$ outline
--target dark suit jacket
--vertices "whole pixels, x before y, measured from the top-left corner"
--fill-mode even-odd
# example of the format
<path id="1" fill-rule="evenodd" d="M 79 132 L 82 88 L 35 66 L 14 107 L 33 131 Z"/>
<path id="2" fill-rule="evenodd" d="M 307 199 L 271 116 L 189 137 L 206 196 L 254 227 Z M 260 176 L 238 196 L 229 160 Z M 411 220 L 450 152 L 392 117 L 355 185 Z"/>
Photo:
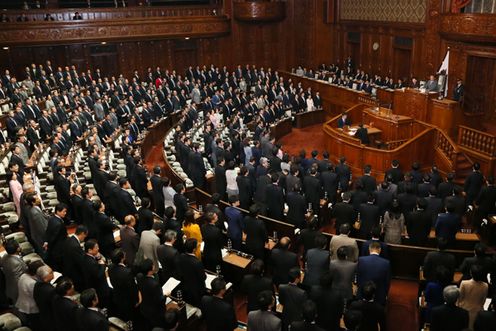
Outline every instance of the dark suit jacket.
<path id="1" fill-rule="evenodd" d="M 138 280 L 138 287 L 141 293 L 142 297 L 142 301 L 139 307 L 141 313 L 149 323 L 150 327 L 164 327 L 165 322 L 164 318 L 165 310 L 165 298 L 161 287 L 159 282 L 152 277 L 146 276 Z"/>
<path id="2" fill-rule="evenodd" d="M 358 262 L 357 269 L 359 291 L 364 284 L 369 281 L 373 281 L 376 286 L 376 293 L 375 297 L 377 302 L 382 304 L 386 304 L 386 299 L 389 289 L 391 276 L 390 263 L 389 261 L 377 255 L 370 255 L 368 256 L 360 257 Z"/>
<path id="3" fill-rule="evenodd" d="M 176 194 L 175 194 L 173 198 L 175 207 L 176 207 L 176 217 L 179 222 L 182 222 L 184 219 L 184 215 L 185 213 L 188 209 L 188 205 L 187 198 L 182 194 L 178 193 Z"/>
<path id="4" fill-rule="evenodd" d="M 237 321 L 235 312 L 232 306 L 227 302 L 217 297 L 211 296 L 202 296 L 201 303 L 201 307 L 202 315 L 205 319 L 207 328 L 207 331 L 231 331 L 237 328 Z"/>
<path id="5" fill-rule="evenodd" d="M 436 237 L 442 237 L 446 239 L 450 242 L 456 241 L 456 234 L 460 228 L 461 223 L 460 216 L 454 213 L 443 213 L 439 214 L 435 225 Z"/>
<path id="6" fill-rule="evenodd" d="M 426 245 L 430 231 L 432 225 L 431 216 L 428 211 L 422 210 L 417 210 L 407 215 L 406 219 L 407 231 L 409 235 L 410 239 L 410 244 L 415 245 Z"/>
<path id="7" fill-rule="evenodd" d="M 456 306 L 449 306 L 445 304 L 440 306 L 433 308 L 431 312 L 431 320 L 430 331 L 443 331 L 447 330 L 454 331 L 460 331 L 465 330 L 468 326 L 469 320 L 469 316 L 468 312 L 464 309 Z"/>
<path id="8" fill-rule="evenodd" d="M 51 330 L 53 328 L 54 314 L 52 303 L 56 295 L 55 289 L 51 284 L 42 282 L 36 282 L 33 292 L 33 298 L 37 305 L 39 309 L 40 315 L 40 323 L 42 327 L 42 330 L 47 331 Z"/>
<path id="9" fill-rule="evenodd" d="M 428 281 L 434 280 L 435 272 L 436 267 L 441 265 L 447 268 L 452 276 L 448 278 L 452 280 L 456 265 L 455 257 L 452 254 L 442 251 L 432 251 L 426 254 L 423 264 L 423 270 L 424 278 Z"/>
<path id="10" fill-rule="evenodd" d="M 126 226 L 120 230 L 121 244 L 121 249 L 125 252 L 126 256 L 126 260 L 129 266 L 134 265 L 135 256 L 139 246 L 140 239 L 138 234 L 132 229 Z"/>
<path id="11" fill-rule="evenodd" d="M 53 312 L 52 329 L 54 324 L 57 331 L 65 331 L 74 329 L 74 323 L 76 319 L 76 313 L 79 306 L 73 301 L 65 297 L 61 297 L 55 294 L 52 301 Z"/>
<path id="12" fill-rule="evenodd" d="M 246 209 L 247 209 L 252 205 L 253 189 L 252 184 L 250 178 L 246 176 L 238 176 L 236 180 L 238 187 L 239 191 L 240 207 Z"/>
<path id="13" fill-rule="evenodd" d="M 87 308 L 82 308 L 77 309 L 76 316 L 76 320 L 80 331 L 105 331 L 109 330 L 109 323 L 106 317 L 100 312 L 95 311 Z"/>
<path id="14" fill-rule="evenodd" d="M 490 214 L 496 213 L 496 187 L 494 185 L 483 187 L 476 201 L 477 205 L 478 205 L 482 215 L 486 216 Z"/>
<path id="15" fill-rule="evenodd" d="M 340 330 L 339 326 L 344 307 L 344 300 L 341 295 L 332 289 L 316 285 L 311 288 L 309 295 L 310 299 L 316 303 L 317 307 L 317 316 L 316 323 L 325 330 L 336 331 Z"/>
<path id="16" fill-rule="evenodd" d="M 194 255 L 185 254 L 181 254 L 178 259 L 177 263 L 179 280 L 181 280 L 181 289 L 182 289 L 185 301 L 195 306 L 199 307 L 202 296 L 206 293 L 205 281 L 206 275 L 202 264 Z"/>
<path id="17" fill-rule="evenodd" d="M 289 207 L 286 219 L 290 223 L 294 225 L 299 228 L 306 226 L 305 216 L 307 209 L 308 205 L 307 205 L 305 197 L 297 192 L 289 192 L 287 195 L 287 203 Z"/>
<path id="18" fill-rule="evenodd" d="M 330 254 L 329 250 L 326 250 L 318 248 L 313 248 L 308 250 L 306 256 L 306 265 L 305 276 L 303 282 L 304 285 L 309 287 L 320 284 L 320 279 L 323 274 L 329 270 Z"/>
<path id="19" fill-rule="evenodd" d="M 45 236 L 47 236 L 45 240 L 48 245 L 47 254 L 47 258 L 49 263 L 54 263 L 56 267 L 60 267 L 62 262 L 62 258 L 64 251 L 64 243 L 67 238 L 67 231 L 63 220 L 55 216 L 49 218 Z"/>
<path id="20" fill-rule="evenodd" d="M 361 182 L 364 192 L 365 191 L 369 194 L 373 193 L 377 188 L 376 178 L 369 175 L 365 175 L 361 177 L 360 177 L 359 181 Z"/>
<path id="21" fill-rule="evenodd" d="M 137 210 L 134 204 L 133 198 L 132 197 L 130 193 L 125 190 L 121 188 L 119 192 L 118 193 L 119 203 L 119 207 L 118 212 L 116 216 L 118 220 L 123 224 L 125 216 L 130 215 L 135 215 L 137 214 Z"/>
<path id="22" fill-rule="evenodd" d="M 368 134 L 368 130 L 365 128 L 359 128 L 356 132 L 354 136 L 360 140 L 362 144 L 369 144 L 370 142 Z"/>
<path id="23" fill-rule="evenodd" d="M 227 185 L 225 172 L 226 172 L 225 168 L 219 165 L 215 165 L 215 186 L 216 192 L 220 194 L 222 198 L 223 197 L 224 197 L 226 193 L 226 187 Z"/>
<path id="24" fill-rule="evenodd" d="M 177 278 L 177 268 L 176 266 L 179 255 L 177 249 L 172 246 L 164 245 L 160 245 L 157 249 L 157 254 L 158 260 L 161 265 L 161 270 L 162 282 L 164 283 L 171 277 Z"/>
<path id="25" fill-rule="evenodd" d="M 307 293 L 302 289 L 295 285 L 291 284 L 281 284 L 279 287 L 279 302 L 283 305 L 282 318 L 284 325 L 290 325 L 294 321 L 299 321 L 303 319 L 302 312 L 302 303 L 307 300 Z"/>
<path id="26" fill-rule="evenodd" d="M 291 331 L 325 331 L 325 329 L 321 328 L 319 325 L 303 321 L 296 321 L 292 323 L 291 324 Z"/>
<path id="27" fill-rule="evenodd" d="M 135 307 L 138 302 L 138 288 L 131 269 L 118 263 L 117 265 L 113 265 L 109 268 L 108 273 L 113 288 L 112 291 L 112 302 L 116 311 L 116 316 L 124 320 L 129 320 L 134 312 Z"/>
<path id="28" fill-rule="evenodd" d="M 493 311 L 482 311 L 480 312 L 479 312 L 475 320 L 474 327 L 474 331 L 491 331 L 493 330 L 495 325 L 496 325 L 496 313 Z"/>
<path id="29" fill-rule="evenodd" d="M 352 302 L 349 306 L 349 310 L 356 310 L 362 312 L 362 323 L 359 331 L 379 331 L 378 325 L 380 326 L 380 330 L 386 330 L 385 311 L 384 306 L 379 303 L 375 301 L 370 302 L 361 300 L 357 300 Z"/>
<path id="30" fill-rule="evenodd" d="M 65 276 L 69 277 L 72 280 L 77 291 L 81 291 L 85 288 L 85 284 L 83 274 L 83 264 L 84 252 L 79 242 L 76 237 L 72 236 L 67 238 L 64 244 L 63 267 L 64 267 L 63 271 Z"/>
<path id="31" fill-rule="evenodd" d="M 292 252 L 283 250 L 279 248 L 274 248 L 271 252 L 270 262 L 269 263 L 272 268 L 272 275 L 274 284 L 277 286 L 280 284 L 287 284 L 289 281 L 289 270 L 293 267 L 298 267 L 298 259 L 296 254 Z"/>
<path id="32" fill-rule="evenodd" d="M 94 215 L 94 221 L 97 231 L 97 235 L 98 241 L 100 248 L 100 250 L 104 256 L 109 256 L 115 248 L 115 242 L 114 238 L 113 231 L 116 227 L 109 217 L 104 213 L 96 212 Z"/>
<path id="33" fill-rule="evenodd" d="M 362 238 L 368 239 L 371 235 L 371 231 L 374 227 L 379 225 L 380 215 L 380 210 L 378 206 L 372 204 L 366 203 L 362 203 L 359 209 L 361 225 L 360 228 L 359 233 Z"/>
<path id="34" fill-rule="evenodd" d="M 268 184 L 266 187 L 266 202 L 268 202 L 267 211 L 267 215 L 272 218 L 276 220 L 282 220 L 283 216 L 284 204 L 284 198 L 282 188 L 276 185 L 272 184 Z"/>
<path id="35" fill-rule="evenodd" d="M 257 301 L 257 297 L 260 292 L 265 291 L 273 291 L 272 281 L 270 278 L 252 274 L 249 274 L 244 276 L 241 283 L 240 288 L 243 294 L 247 295 L 247 312 L 260 309 Z"/>
<path id="36" fill-rule="evenodd" d="M 152 184 L 153 201 L 156 213 L 161 216 L 164 212 L 164 202 L 163 187 L 163 183 L 161 177 L 157 175 L 154 175 L 150 177 L 151 186 Z"/>
<path id="37" fill-rule="evenodd" d="M 216 270 L 216 266 L 222 264 L 222 255 L 221 250 L 224 245 L 224 238 L 220 228 L 214 225 L 210 224 L 206 224 L 201 227 L 202 238 L 205 243 L 203 253 L 203 258 L 204 264 L 206 269 L 215 272 Z"/>
<path id="38" fill-rule="evenodd" d="M 54 187 L 57 193 L 57 199 L 61 202 L 66 203 L 64 204 L 70 205 L 70 183 L 68 179 L 59 174 L 56 174 L 54 178 Z"/>
<path id="39" fill-rule="evenodd" d="M 336 229 L 339 233 L 339 229 L 340 225 L 347 223 L 351 225 L 353 224 L 356 219 L 356 213 L 352 205 L 348 203 L 344 202 L 338 202 L 334 207 L 332 211 L 332 216 L 336 218 L 335 224 L 336 228 Z"/>
<path id="40" fill-rule="evenodd" d="M 150 209 L 142 207 L 138 210 L 138 219 L 136 228 L 136 232 L 141 235 L 142 232 L 146 230 L 151 230 L 154 222 L 154 218 L 153 213 Z"/>
<path id="41" fill-rule="evenodd" d="M 320 181 L 316 176 L 306 175 L 303 180 L 303 188 L 306 200 L 307 203 L 311 203 L 313 212 L 316 213 L 320 208 L 320 198 L 322 193 L 322 189 Z"/>
<path id="42" fill-rule="evenodd" d="M 256 258 L 264 259 L 265 251 L 265 244 L 268 240 L 267 230 L 266 229 L 265 224 L 262 220 L 258 218 L 254 218 L 247 216 L 244 221 L 245 227 L 244 231 L 246 235 L 245 247 L 247 252 L 251 254 Z"/>
<path id="43" fill-rule="evenodd" d="M 337 190 L 338 186 L 338 177 L 336 173 L 334 172 L 328 171 L 324 171 L 320 174 L 320 178 L 322 186 L 324 193 L 327 193 L 327 198 L 329 202 L 334 202 L 336 199 Z"/>
<path id="44" fill-rule="evenodd" d="M 91 288 L 95 289 L 98 295 L 101 306 L 106 306 L 110 297 L 110 293 L 111 291 L 106 280 L 105 267 L 104 265 L 98 263 L 94 257 L 85 254 L 83 260 L 83 275 L 85 283 L 85 289 Z"/>

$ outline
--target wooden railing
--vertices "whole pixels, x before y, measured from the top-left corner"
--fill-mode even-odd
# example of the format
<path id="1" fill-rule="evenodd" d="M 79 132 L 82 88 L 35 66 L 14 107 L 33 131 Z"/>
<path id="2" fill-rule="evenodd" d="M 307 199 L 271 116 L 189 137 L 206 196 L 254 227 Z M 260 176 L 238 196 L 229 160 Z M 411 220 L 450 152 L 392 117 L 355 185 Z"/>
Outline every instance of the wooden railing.
<path id="1" fill-rule="evenodd" d="M 402 139 L 400 140 L 390 141 L 386 143 L 387 147 L 388 150 L 392 150 L 397 148 L 401 146 L 404 143 L 408 141 L 408 139 Z"/>
<path id="2" fill-rule="evenodd" d="M 443 155 L 450 161 L 453 167 L 455 164 L 457 155 L 459 152 L 455 143 L 451 139 L 444 131 L 437 129 L 437 135 L 435 148 L 442 152 Z"/>
<path id="3" fill-rule="evenodd" d="M 107 20 L 131 18 L 162 17 L 177 17 L 200 16 L 213 16 L 222 14 L 222 6 L 212 5 L 204 5 L 202 6 L 177 6 L 147 7 L 107 8 L 77 8 L 55 9 L 43 9 L 17 10 L 5 10 L 1 12 L 8 18 L 11 23 L 15 23 L 20 15 L 24 14 L 29 21 L 44 21 L 46 13 L 50 13 L 55 21 L 72 21 L 75 12 L 79 13 L 83 20 Z"/>
<path id="4" fill-rule="evenodd" d="M 479 153 L 492 157 L 496 155 L 496 136 L 468 127 L 460 125 L 458 132 L 458 144 L 461 146 Z"/>

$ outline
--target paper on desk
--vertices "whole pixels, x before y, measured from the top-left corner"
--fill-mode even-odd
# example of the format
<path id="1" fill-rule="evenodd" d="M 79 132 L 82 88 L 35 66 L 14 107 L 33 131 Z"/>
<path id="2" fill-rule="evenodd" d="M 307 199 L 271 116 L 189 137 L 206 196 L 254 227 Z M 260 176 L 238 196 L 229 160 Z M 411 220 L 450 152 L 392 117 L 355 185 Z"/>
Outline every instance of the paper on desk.
<path id="1" fill-rule="evenodd" d="M 222 250 L 221 248 L 222 258 L 224 258 L 228 255 L 230 254 L 228 253 L 227 249 L 223 248 Z"/>
<path id="2" fill-rule="evenodd" d="M 114 241 L 115 240 L 120 239 L 120 230 L 117 230 L 113 232 Z"/>
<path id="3" fill-rule="evenodd" d="M 164 284 L 162 288 L 164 296 L 165 295 L 170 295 L 175 288 L 180 284 L 180 281 L 172 277 L 171 276 L 165 284 Z"/>

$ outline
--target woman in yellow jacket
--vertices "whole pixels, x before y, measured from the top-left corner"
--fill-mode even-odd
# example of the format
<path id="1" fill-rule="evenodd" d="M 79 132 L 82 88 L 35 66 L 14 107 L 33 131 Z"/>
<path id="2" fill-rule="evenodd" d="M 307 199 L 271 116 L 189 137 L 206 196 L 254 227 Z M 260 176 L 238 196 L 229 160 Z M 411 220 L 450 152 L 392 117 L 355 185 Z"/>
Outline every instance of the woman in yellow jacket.
<path id="1" fill-rule="evenodd" d="M 184 220 L 182 230 L 187 239 L 192 238 L 196 239 L 198 243 L 195 253 L 195 256 L 201 261 L 201 250 L 202 236 L 201 232 L 200 227 L 196 221 L 194 211 L 190 209 L 186 211 Z"/>

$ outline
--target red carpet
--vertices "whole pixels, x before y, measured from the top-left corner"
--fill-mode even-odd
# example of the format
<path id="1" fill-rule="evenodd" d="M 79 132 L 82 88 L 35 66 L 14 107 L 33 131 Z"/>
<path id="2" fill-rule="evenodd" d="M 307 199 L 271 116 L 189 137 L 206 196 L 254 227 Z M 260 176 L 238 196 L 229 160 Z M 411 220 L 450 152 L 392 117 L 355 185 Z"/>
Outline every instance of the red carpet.
<path id="1" fill-rule="evenodd" d="M 283 150 L 290 155 L 299 155 L 299 152 L 303 149 L 305 149 L 308 158 L 312 150 L 319 150 L 319 158 L 321 158 L 322 152 L 326 149 L 326 145 L 324 139 L 324 135 L 322 127 L 322 124 L 319 124 L 308 127 L 301 129 L 293 128 L 291 133 L 285 136 L 277 142 L 282 145 Z"/>

